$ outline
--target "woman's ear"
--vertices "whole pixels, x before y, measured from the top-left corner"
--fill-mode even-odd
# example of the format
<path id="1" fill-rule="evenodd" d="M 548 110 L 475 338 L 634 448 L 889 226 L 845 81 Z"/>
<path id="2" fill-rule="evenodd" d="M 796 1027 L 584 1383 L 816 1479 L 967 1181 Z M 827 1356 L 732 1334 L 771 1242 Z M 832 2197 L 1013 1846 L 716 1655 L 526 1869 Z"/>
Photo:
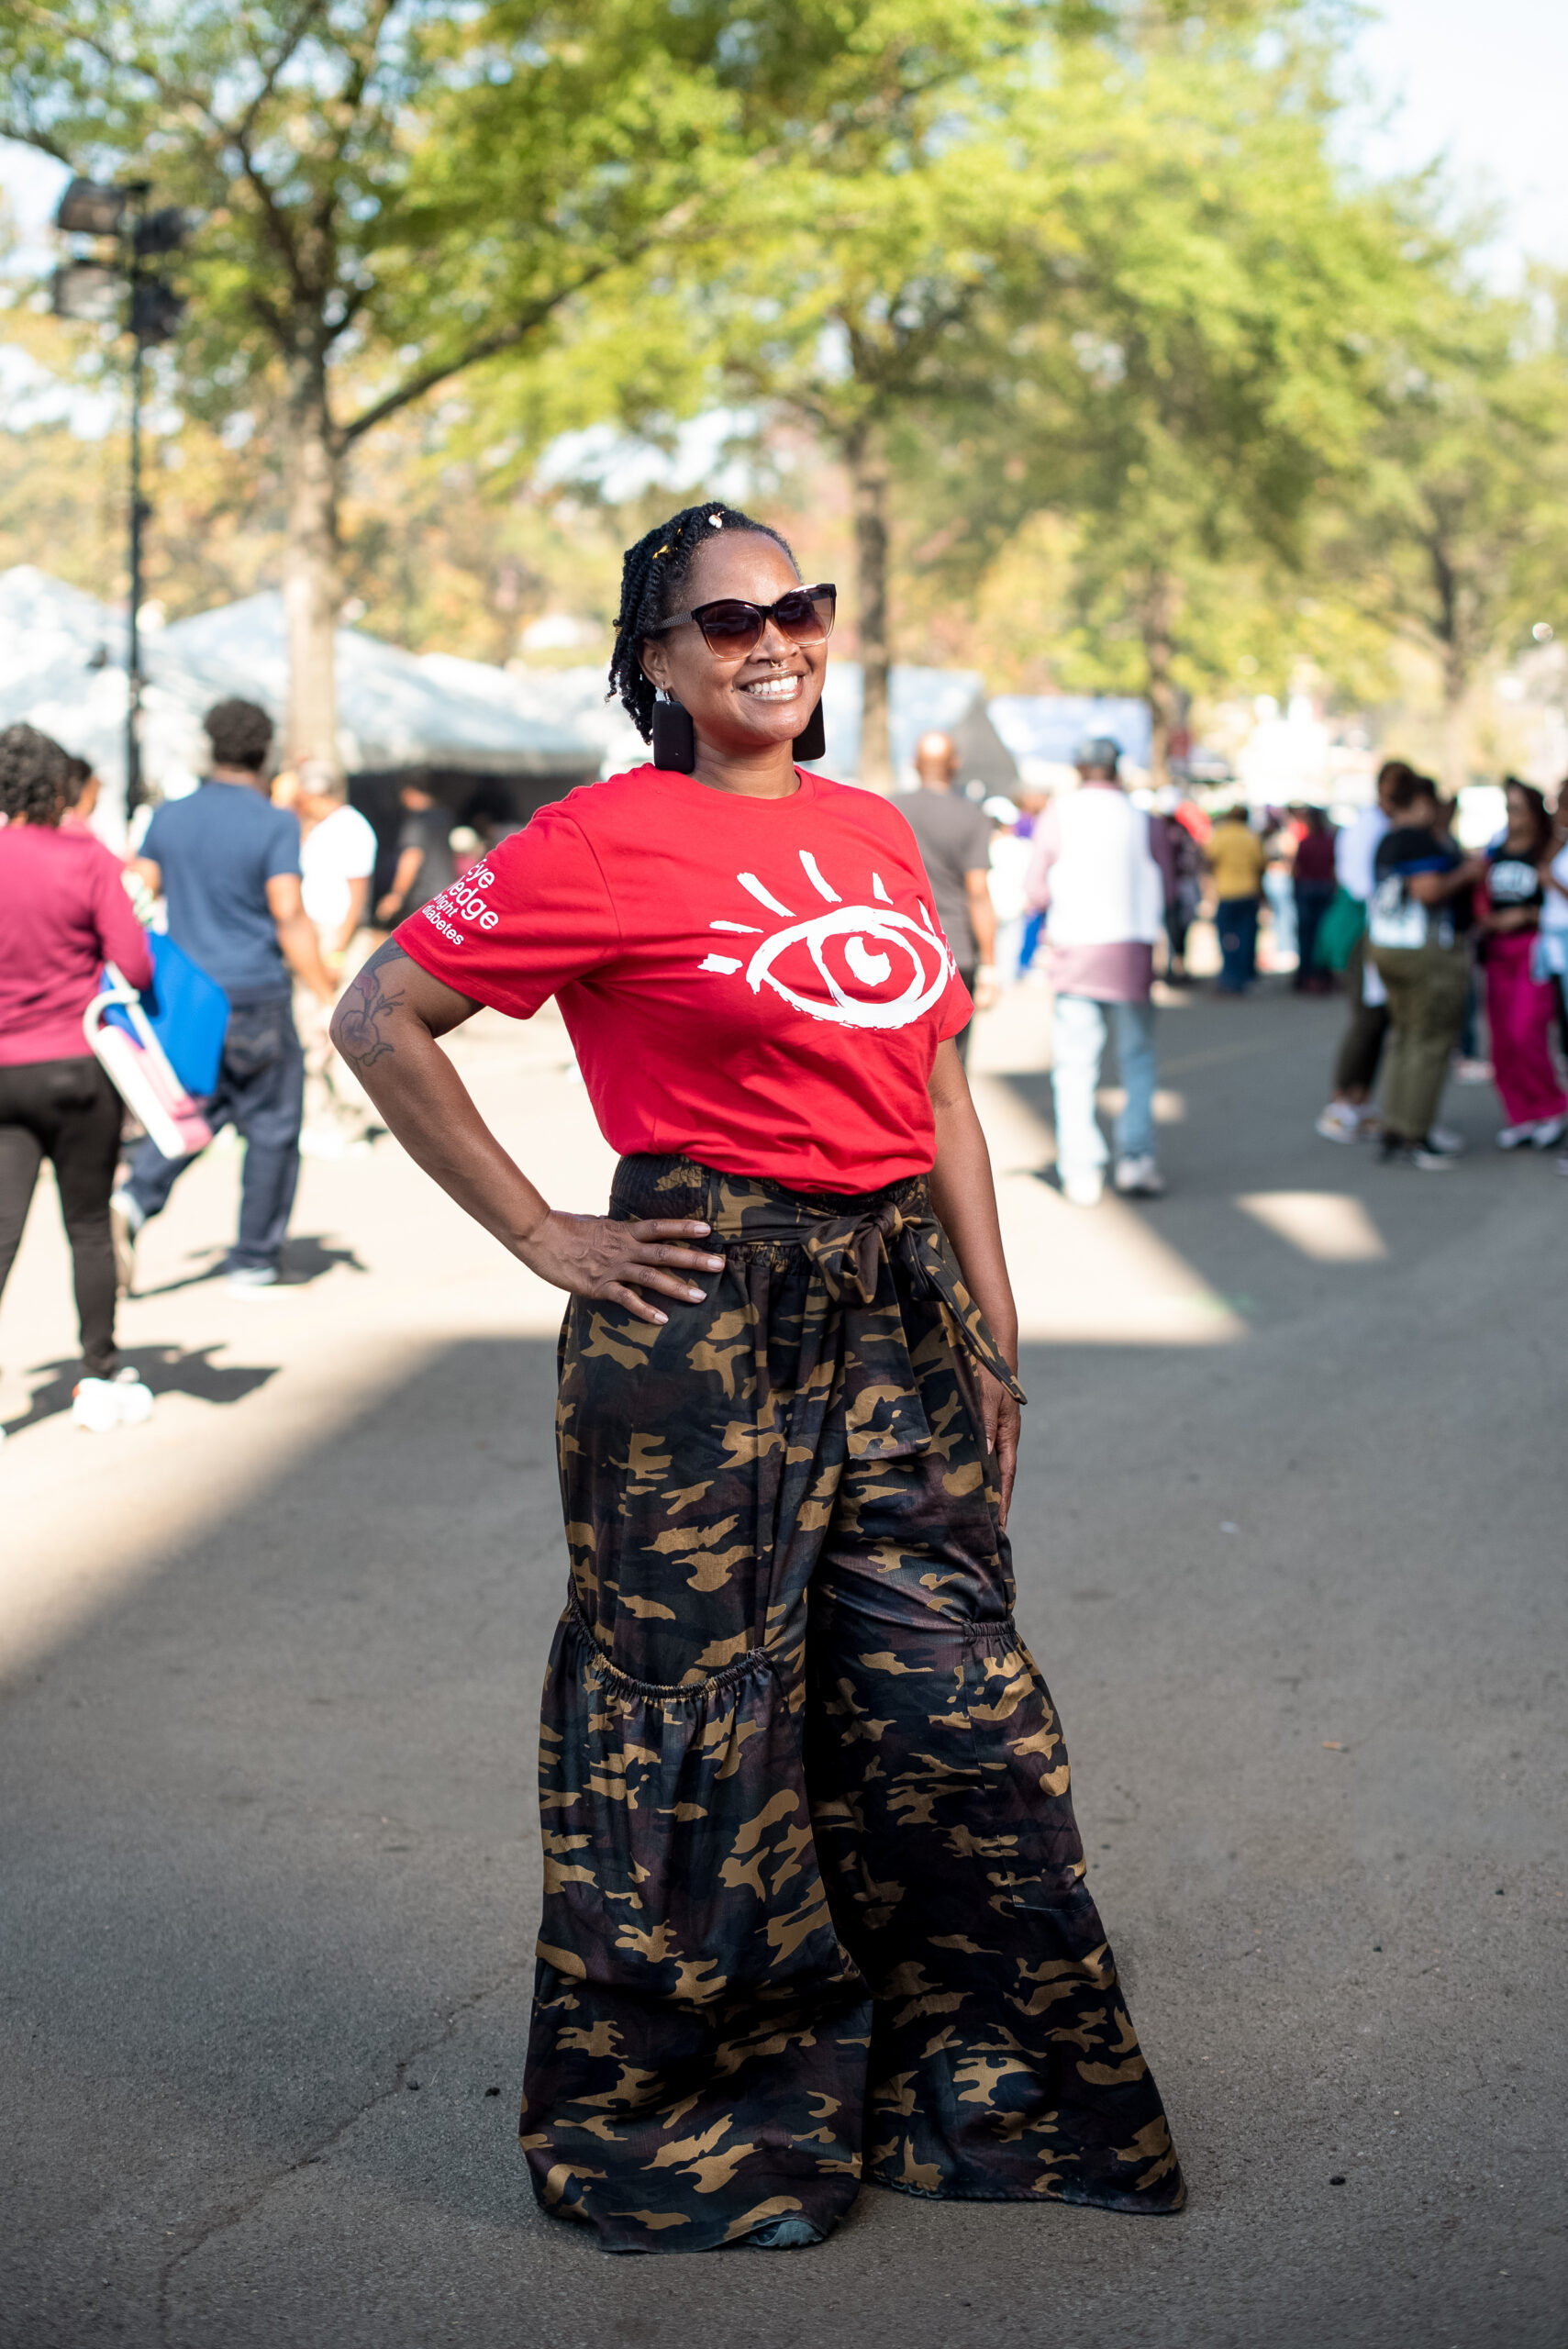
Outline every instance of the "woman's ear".
<path id="1" fill-rule="evenodd" d="M 649 638 L 644 640 L 639 653 L 639 664 L 644 674 L 658 691 L 670 691 L 670 673 L 668 649 L 662 638 Z"/>

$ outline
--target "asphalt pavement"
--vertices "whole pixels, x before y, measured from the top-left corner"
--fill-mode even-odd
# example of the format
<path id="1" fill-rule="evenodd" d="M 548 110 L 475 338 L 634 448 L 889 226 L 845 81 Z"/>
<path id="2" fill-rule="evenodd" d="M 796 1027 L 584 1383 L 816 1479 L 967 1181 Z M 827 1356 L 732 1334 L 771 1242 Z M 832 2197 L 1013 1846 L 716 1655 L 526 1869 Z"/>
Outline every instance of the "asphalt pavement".
<path id="1" fill-rule="evenodd" d="M 91 1439 L 67 1424 L 72 1327 L 52 1198 L 40 1196 L 0 1321 L 0 2342 L 7 2349 L 385 2349 L 728 2343 L 920 2349 L 1004 2342 L 1079 2349 L 1530 2349 L 1568 2341 L 1564 2211 L 1565 1817 L 1563 1379 L 1568 1186 L 1548 1158 L 1500 1158 L 1489 1088 L 1451 1088 L 1447 1114 L 1474 1146 L 1451 1175 L 1390 1169 L 1313 1136 L 1340 1012 L 1269 985 L 1240 1005 L 1195 992 L 1162 1020 L 1163 1202 L 1073 1211 L 1052 1190 L 1043 999 L 1023 990 L 984 1025 L 976 1063 L 1024 1308 L 1028 1431 L 1015 1522 L 1021 1621 L 1063 1713 L 1095 1887 L 1190 2179 L 1188 2210 L 1161 2221 L 1059 2208 L 927 2203 L 869 2188 L 829 2243 L 804 2252 L 613 2260 L 534 2210 L 515 2138 L 539 1884 L 532 1791 L 535 1700 L 564 1581 L 550 1428 L 558 1298 L 511 1267 L 382 1141 L 366 1156 L 306 1165 L 287 1289 L 237 1300 L 213 1276 L 231 1215 L 238 1156 L 214 1152 L 149 1234 L 123 1337 L 161 1396 L 149 1428 Z M 498 1126 L 562 1204 L 598 1205 L 609 1168 L 551 1014 L 524 1030 L 487 1015 L 451 1047 Z"/>

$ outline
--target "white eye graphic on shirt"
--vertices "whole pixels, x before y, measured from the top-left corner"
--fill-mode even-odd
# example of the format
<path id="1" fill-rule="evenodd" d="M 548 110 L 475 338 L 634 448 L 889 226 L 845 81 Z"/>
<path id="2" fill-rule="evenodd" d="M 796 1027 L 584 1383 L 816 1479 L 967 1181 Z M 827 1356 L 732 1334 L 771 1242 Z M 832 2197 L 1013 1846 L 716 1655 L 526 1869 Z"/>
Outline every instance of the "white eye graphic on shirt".
<path id="1" fill-rule="evenodd" d="M 871 874 L 873 904 L 847 904 L 825 878 L 810 851 L 798 852 L 806 881 L 834 909 L 801 920 L 752 874 L 741 872 L 735 877 L 751 897 L 786 925 L 765 932 L 758 924 L 720 918 L 709 923 L 712 930 L 762 940 L 746 963 L 738 956 L 710 952 L 699 967 L 722 976 L 741 973 L 755 995 L 765 985 L 793 1008 L 811 1018 L 867 1030 L 902 1028 L 925 1015 L 940 998 L 956 969 L 951 952 L 923 903 L 917 900 L 917 918 L 896 911 L 879 874 Z M 811 965 L 830 999 L 803 994 L 790 980 L 805 983 Z"/>

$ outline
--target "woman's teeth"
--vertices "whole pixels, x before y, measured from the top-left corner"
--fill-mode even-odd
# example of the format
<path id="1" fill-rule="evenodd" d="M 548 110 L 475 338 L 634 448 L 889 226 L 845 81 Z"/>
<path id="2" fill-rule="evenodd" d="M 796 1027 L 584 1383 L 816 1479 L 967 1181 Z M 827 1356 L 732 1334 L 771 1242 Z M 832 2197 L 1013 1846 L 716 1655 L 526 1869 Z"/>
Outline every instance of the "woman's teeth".
<path id="1" fill-rule="evenodd" d="M 795 697 L 799 692 L 800 681 L 796 676 L 761 679 L 742 685 L 740 690 L 754 697 L 772 700 L 781 700 Z"/>

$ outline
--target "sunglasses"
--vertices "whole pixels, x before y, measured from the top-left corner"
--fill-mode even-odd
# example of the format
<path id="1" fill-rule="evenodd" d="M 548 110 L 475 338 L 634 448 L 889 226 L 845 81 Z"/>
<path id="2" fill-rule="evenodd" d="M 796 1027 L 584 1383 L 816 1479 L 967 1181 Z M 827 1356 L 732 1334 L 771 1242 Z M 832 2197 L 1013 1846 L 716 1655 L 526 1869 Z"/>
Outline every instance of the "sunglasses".
<path id="1" fill-rule="evenodd" d="M 697 625 L 710 651 L 722 656 L 745 658 L 757 647 L 770 620 L 794 644 L 804 647 L 824 643 L 832 632 L 836 615 L 836 584 L 827 582 L 790 591 L 769 607 L 737 598 L 721 599 L 671 616 L 648 632 L 655 635 L 689 622 Z"/>

